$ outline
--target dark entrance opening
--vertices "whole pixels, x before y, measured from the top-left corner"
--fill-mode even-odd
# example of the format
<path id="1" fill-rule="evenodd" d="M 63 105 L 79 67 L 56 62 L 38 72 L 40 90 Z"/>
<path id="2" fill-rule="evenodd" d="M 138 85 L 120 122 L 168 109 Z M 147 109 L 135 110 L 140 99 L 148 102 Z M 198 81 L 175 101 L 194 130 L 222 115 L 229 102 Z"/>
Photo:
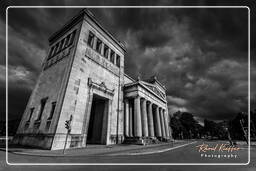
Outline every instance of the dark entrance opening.
<path id="1" fill-rule="evenodd" d="M 94 93 L 93 97 L 91 109 L 89 125 L 88 129 L 87 140 L 87 144 L 106 144 L 107 125 L 108 106 L 108 99 L 102 97 L 95 94 Z"/>

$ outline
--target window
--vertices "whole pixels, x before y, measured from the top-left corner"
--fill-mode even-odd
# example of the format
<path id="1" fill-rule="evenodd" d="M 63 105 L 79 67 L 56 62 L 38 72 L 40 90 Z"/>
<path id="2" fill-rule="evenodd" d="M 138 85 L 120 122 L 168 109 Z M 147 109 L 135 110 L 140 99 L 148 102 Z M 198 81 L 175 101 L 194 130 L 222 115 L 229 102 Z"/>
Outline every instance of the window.
<path id="1" fill-rule="evenodd" d="M 118 55 L 116 55 L 116 64 L 119 68 L 120 66 L 120 56 Z"/>
<path id="2" fill-rule="evenodd" d="M 66 37 L 65 42 L 64 48 L 67 47 L 68 47 L 68 43 L 70 39 L 71 34 L 70 34 Z"/>
<path id="3" fill-rule="evenodd" d="M 54 54 L 53 55 L 57 54 L 59 46 L 59 42 L 55 45 Z"/>
<path id="4" fill-rule="evenodd" d="M 104 54 L 103 54 L 105 58 L 108 58 L 109 47 L 106 45 L 104 45 Z"/>
<path id="5" fill-rule="evenodd" d="M 48 59 L 53 56 L 54 46 L 52 46 L 50 51 L 49 54 Z"/>
<path id="6" fill-rule="evenodd" d="M 52 105 L 50 114 L 48 118 L 48 120 L 51 120 L 53 116 L 56 106 L 56 102 L 52 102 Z"/>
<path id="7" fill-rule="evenodd" d="M 60 43 L 57 53 L 58 53 L 62 50 L 63 42 L 64 44 L 64 39 L 60 41 Z"/>
<path id="8" fill-rule="evenodd" d="M 30 108 L 29 120 L 28 118 L 27 122 L 29 122 L 30 121 L 35 108 L 33 107 L 34 108 Z"/>
<path id="9" fill-rule="evenodd" d="M 114 62 L 114 57 L 115 53 L 112 49 L 111 51 L 110 56 L 110 60 L 113 64 Z"/>
<path id="10" fill-rule="evenodd" d="M 60 46 L 60 50 L 59 50 L 60 52 L 63 48 L 64 49 L 65 38 L 64 37 L 61 41 Z"/>
<path id="11" fill-rule="evenodd" d="M 92 46 L 93 48 L 94 40 L 95 35 L 93 33 L 89 32 L 88 43 L 88 44 L 91 48 Z"/>
<path id="12" fill-rule="evenodd" d="M 96 46 L 96 51 L 100 53 L 101 53 L 102 45 L 102 41 L 99 39 L 97 39 Z"/>
<path id="13" fill-rule="evenodd" d="M 76 30 L 72 32 L 69 44 L 67 45 L 69 46 L 73 44 L 74 38 L 75 38 Z"/>
<path id="14" fill-rule="evenodd" d="M 45 107 L 46 102 L 48 98 L 45 98 L 41 100 L 41 105 L 39 114 L 37 120 L 41 120 L 42 115 Z"/>

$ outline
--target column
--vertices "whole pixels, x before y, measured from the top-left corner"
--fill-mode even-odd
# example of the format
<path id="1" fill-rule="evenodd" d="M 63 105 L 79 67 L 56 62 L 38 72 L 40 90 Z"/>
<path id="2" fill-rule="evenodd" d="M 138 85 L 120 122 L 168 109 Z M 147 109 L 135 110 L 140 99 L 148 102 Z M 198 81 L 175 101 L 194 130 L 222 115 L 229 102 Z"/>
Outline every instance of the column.
<path id="1" fill-rule="evenodd" d="M 114 53 L 114 63 L 116 66 L 116 53 Z"/>
<path id="2" fill-rule="evenodd" d="M 109 47 L 108 51 L 108 55 L 107 59 L 110 60 L 111 49 Z"/>
<path id="3" fill-rule="evenodd" d="M 125 101 L 125 136 L 128 137 L 129 137 L 129 103 L 128 99 L 125 99 L 124 103 Z"/>
<path id="4" fill-rule="evenodd" d="M 133 130 L 134 125 L 133 120 L 133 116 L 134 110 L 133 112 L 133 107 L 130 103 L 129 106 L 129 137 L 133 137 L 133 132 L 134 128 Z"/>
<path id="5" fill-rule="evenodd" d="M 149 136 L 151 137 L 155 137 L 154 130 L 153 114 L 152 111 L 152 104 L 150 101 L 147 107 L 148 110 L 147 111 L 148 126 Z"/>
<path id="6" fill-rule="evenodd" d="M 163 114 L 165 123 L 165 130 L 167 139 L 169 139 L 170 135 L 169 134 L 169 129 L 168 120 L 168 116 L 166 112 L 164 111 L 166 110 L 163 110 Z"/>
<path id="7" fill-rule="evenodd" d="M 160 115 L 161 127 L 162 137 L 165 138 L 166 138 L 165 126 L 165 122 L 163 114 L 163 109 L 161 108 L 159 108 Z"/>
<path id="8" fill-rule="evenodd" d="M 160 107 L 156 106 L 155 114 L 156 122 L 156 136 L 158 137 L 162 137 L 161 128 L 160 118 L 159 113 L 159 108 Z"/>
<path id="9" fill-rule="evenodd" d="M 146 101 L 145 99 L 142 99 L 142 104 L 141 109 L 142 113 L 141 118 L 142 116 L 142 136 L 144 137 L 148 137 L 148 123 L 147 119 L 148 121 L 147 116 Z"/>
<path id="10" fill-rule="evenodd" d="M 97 42 L 97 37 L 95 35 L 94 37 L 93 40 L 94 38 L 93 43 L 93 48 L 95 51 Z"/>
<path id="11" fill-rule="evenodd" d="M 142 129 L 141 114 L 140 102 L 140 98 L 138 95 L 136 98 L 135 96 L 134 103 L 134 122 L 135 126 L 134 135 L 136 137 L 141 137 L 142 135 Z"/>
<path id="12" fill-rule="evenodd" d="M 100 53 L 103 57 L 104 55 L 104 47 L 105 45 L 102 41 L 101 49 L 101 53 Z"/>

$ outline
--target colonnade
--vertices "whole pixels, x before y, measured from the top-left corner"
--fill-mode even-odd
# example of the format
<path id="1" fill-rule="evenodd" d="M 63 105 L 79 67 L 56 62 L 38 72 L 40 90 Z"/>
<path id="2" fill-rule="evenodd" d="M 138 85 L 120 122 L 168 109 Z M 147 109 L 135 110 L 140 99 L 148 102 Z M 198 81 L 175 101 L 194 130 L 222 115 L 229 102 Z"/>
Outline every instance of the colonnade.
<path id="1" fill-rule="evenodd" d="M 134 137 L 135 138 L 155 138 L 155 137 L 161 140 L 165 139 L 169 139 L 170 135 L 168 123 L 166 110 L 163 108 L 157 105 L 146 99 L 139 96 L 137 96 L 129 99 L 125 99 L 124 103 L 125 109 L 125 122 L 124 127 L 125 136 L 130 138 Z"/>

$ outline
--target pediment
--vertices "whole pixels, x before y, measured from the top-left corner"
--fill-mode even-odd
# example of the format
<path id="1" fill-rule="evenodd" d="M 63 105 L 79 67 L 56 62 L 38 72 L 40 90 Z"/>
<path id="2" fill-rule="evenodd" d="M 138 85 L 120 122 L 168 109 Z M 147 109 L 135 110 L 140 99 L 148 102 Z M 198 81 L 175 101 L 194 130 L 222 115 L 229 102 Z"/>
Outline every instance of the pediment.
<path id="1" fill-rule="evenodd" d="M 147 82 L 141 81 L 142 84 L 151 90 L 162 98 L 165 99 L 165 94 L 154 84 L 149 83 Z"/>

